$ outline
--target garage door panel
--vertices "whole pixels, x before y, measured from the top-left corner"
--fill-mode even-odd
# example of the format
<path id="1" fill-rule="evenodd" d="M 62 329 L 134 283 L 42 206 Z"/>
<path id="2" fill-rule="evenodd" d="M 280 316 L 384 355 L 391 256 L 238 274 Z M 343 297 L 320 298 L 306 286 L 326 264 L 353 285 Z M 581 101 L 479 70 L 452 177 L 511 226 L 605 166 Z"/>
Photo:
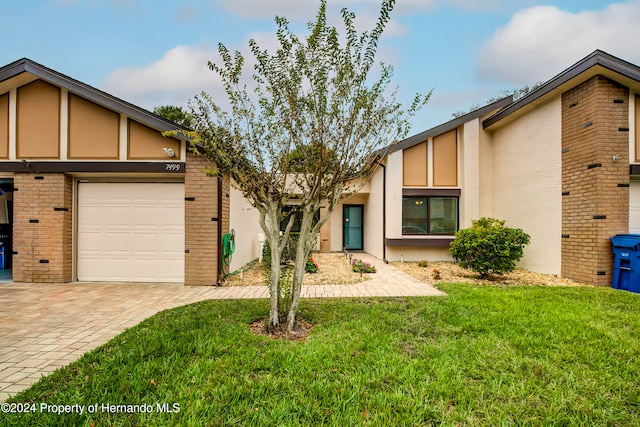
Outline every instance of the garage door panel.
<path id="1" fill-rule="evenodd" d="M 174 183 L 80 183 L 78 189 L 78 280 L 89 281 L 129 281 L 182 282 L 184 275 L 184 184 Z"/>

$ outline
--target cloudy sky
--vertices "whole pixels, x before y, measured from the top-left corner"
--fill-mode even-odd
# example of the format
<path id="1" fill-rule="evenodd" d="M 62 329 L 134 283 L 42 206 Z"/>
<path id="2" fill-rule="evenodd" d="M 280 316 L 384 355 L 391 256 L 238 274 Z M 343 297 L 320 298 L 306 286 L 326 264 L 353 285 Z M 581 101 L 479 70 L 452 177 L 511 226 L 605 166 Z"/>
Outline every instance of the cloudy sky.
<path id="1" fill-rule="evenodd" d="M 6 2 L 3 6 L 3 22 L 0 26 L 0 66 L 25 57 L 147 109 L 166 104 L 186 106 L 189 99 L 204 90 L 215 96 L 223 96 L 214 74 L 207 67 L 207 61 L 217 61 L 217 44 L 221 42 L 231 49 L 248 52 L 248 40 L 252 38 L 265 47 L 275 46 L 273 16 L 286 16 L 302 34 L 307 21 L 314 17 L 320 0 L 30 0 Z M 530 85 L 549 79 L 595 50 L 600 49 L 633 63 L 640 64 L 640 0 L 613 1 L 595 0 L 398 0 L 379 51 L 379 59 L 395 66 L 394 82 L 399 86 L 399 98 L 409 104 L 416 91 L 435 90 L 432 99 L 413 121 L 412 132 L 416 133 L 451 119 L 451 114 L 477 104 L 481 105 L 504 90 Z M 327 0 L 331 22 L 340 29 L 339 9 L 346 7 L 356 12 L 358 29 L 371 28 L 375 21 L 380 0 Z"/>

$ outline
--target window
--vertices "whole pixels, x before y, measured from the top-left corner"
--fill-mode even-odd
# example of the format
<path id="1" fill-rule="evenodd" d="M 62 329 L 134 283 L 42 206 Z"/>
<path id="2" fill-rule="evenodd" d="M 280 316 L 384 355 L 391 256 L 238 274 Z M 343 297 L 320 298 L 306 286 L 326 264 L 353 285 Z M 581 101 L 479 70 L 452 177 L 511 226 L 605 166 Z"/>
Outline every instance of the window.
<path id="1" fill-rule="evenodd" d="M 289 221 L 291 215 L 295 212 L 296 216 L 290 232 L 293 233 L 299 233 L 301 228 L 302 213 L 298 211 L 295 207 L 291 206 L 287 206 L 283 208 L 283 218 L 280 224 L 280 231 L 284 231 Z M 319 209 L 314 213 L 314 217 L 312 222 L 312 226 L 319 222 L 320 218 L 320 214 Z"/>
<path id="2" fill-rule="evenodd" d="M 403 196 L 402 224 L 402 235 L 427 235 L 431 234 L 442 235 L 453 235 L 458 229 L 458 197 L 422 196 Z"/>

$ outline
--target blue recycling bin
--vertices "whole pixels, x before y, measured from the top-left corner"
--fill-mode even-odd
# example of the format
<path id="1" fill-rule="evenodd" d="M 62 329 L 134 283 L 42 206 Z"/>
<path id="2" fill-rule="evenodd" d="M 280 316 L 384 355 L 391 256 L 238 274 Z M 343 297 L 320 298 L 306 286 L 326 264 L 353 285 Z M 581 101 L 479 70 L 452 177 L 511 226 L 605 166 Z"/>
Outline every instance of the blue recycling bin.
<path id="1" fill-rule="evenodd" d="M 612 288 L 626 290 L 640 294 L 640 234 L 620 234 L 611 238 L 613 249 L 614 258 L 613 271 Z"/>

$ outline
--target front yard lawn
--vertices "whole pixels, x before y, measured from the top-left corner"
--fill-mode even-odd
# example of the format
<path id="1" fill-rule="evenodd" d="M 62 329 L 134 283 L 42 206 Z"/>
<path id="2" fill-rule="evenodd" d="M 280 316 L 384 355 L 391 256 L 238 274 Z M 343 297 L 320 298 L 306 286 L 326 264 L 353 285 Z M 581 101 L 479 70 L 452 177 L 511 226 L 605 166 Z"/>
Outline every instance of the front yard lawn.
<path id="1" fill-rule="evenodd" d="M 302 300 L 300 316 L 316 326 L 303 342 L 277 341 L 250 332 L 249 324 L 267 315 L 268 301 L 207 301 L 159 313 L 9 400 L 14 403 L 36 403 L 37 411 L 24 414 L 0 414 L 1 425 L 146 425 L 249 425 L 253 426 L 316 425 L 428 426 L 433 425 L 640 425 L 640 295 L 600 288 L 505 287 L 452 284 L 439 286 L 448 297 L 376 299 Z M 41 404 L 84 406 L 84 413 L 55 414 Z"/>

